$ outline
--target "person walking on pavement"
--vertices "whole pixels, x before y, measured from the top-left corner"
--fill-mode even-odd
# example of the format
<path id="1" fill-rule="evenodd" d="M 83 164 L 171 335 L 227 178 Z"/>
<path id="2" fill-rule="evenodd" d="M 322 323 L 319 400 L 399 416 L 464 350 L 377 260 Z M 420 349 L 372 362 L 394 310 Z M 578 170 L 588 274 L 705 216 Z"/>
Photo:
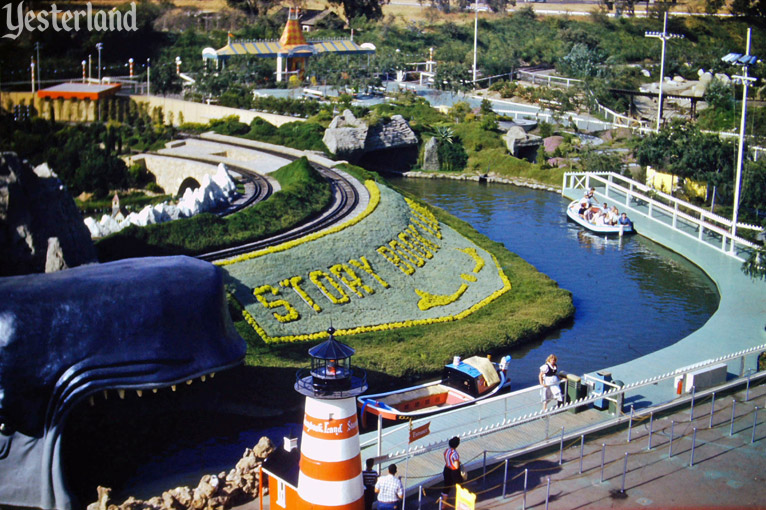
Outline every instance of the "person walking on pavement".
<path id="1" fill-rule="evenodd" d="M 460 459 L 457 449 L 460 443 L 459 437 L 455 436 L 450 439 L 448 443 L 449 447 L 445 450 L 444 455 L 445 466 L 443 471 L 444 483 L 444 487 L 442 490 L 442 498 L 446 499 L 449 495 L 453 487 L 458 483 L 462 483 L 462 479 Z"/>
<path id="2" fill-rule="evenodd" d="M 377 492 L 378 510 L 395 510 L 398 503 L 403 498 L 404 492 L 403 486 L 401 480 L 396 477 L 397 468 L 395 464 L 391 464 L 388 468 L 388 474 L 379 477 L 375 485 L 375 494 Z"/>
<path id="3" fill-rule="evenodd" d="M 547 410 L 547 405 L 550 400 L 557 400 L 558 404 L 563 403 L 563 398 L 559 384 L 560 376 L 557 365 L 557 357 L 553 354 L 548 356 L 545 364 L 540 367 L 540 371 L 538 379 L 541 386 L 541 398 L 543 405 L 543 411 Z"/>
<path id="4" fill-rule="evenodd" d="M 363 471 L 363 484 L 365 489 L 364 494 L 365 506 L 365 510 L 372 510 L 373 503 L 376 499 L 375 494 L 375 488 L 378 478 L 378 473 L 373 469 L 374 465 L 374 459 L 368 458 L 366 461 L 366 470 Z"/>

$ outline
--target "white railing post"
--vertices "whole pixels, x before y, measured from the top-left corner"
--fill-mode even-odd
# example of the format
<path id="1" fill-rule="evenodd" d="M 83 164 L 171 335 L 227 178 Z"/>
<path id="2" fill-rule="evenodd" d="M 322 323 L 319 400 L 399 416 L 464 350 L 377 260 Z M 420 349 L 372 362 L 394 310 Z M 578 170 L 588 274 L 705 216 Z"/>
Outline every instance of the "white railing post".
<path id="1" fill-rule="evenodd" d="M 678 208 L 678 201 L 674 202 L 674 211 L 672 221 L 672 226 L 674 230 L 677 228 Z"/>

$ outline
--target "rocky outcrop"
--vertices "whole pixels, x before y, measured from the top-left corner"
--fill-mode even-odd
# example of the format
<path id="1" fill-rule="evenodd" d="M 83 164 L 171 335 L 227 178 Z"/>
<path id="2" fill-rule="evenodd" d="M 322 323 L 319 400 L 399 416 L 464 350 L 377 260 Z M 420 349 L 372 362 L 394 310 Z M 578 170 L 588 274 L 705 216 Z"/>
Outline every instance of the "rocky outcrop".
<path id="1" fill-rule="evenodd" d="M 505 140 L 508 151 L 515 157 L 527 159 L 530 161 L 534 161 L 538 147 L 543 143 L 542 138 L 536 135 L 528 134 L 521 126 L 514 126 L 509 129 L 505 136 Z"/>
<path id="2" fill-rule="evenodd" d="M 324 143 L 336 157 L 354 162 L 358 161 L 366 154 L 376 151 L 416 147 L 418 143 L 417 137 L 404 118 L 400 115 L 395 115 L 388 121 L 370 127 L 362 120 L 356 118 L 350 110 L 345 110 L 342 114 L 335 117 L 325 132 L 323 139 Z"/>
<path id="3" fill-rule="evenodd" d="M 323 137 L 323 141 L 330 151 L 339 158 L 351 161 L 357 161 L 365 151 L 368 129 L 366 122 L 357 119 L 350 110 L 345 110 L 342 114 L 335 117 L 326 130 Z"/>
<path id="4" fill-rule="evenodd" d="M 422 168 L 426 171 L 440 171 L 440 164 L 438 152 L 438 141 L 436 137 L 431 137 L 425 145 Z"/>
<path id="5" fill-rule="evenodd" d="M 110 489 L 98 487 L 98 500 L 88 506 L 86 510 L 219 510 L 241 505 L 256 498 L 260 487 L 259 469 L 265 459 L 275 451 L 273 443 L 266 437 L 262 437 L 252 449 L 247 448 L 235 467 L 227 473 L 209 474 L 203 476 L 196 488 L 178 487 L 145 501 L 130 497 L 119 505 L 110 503 Z"/>
<path id="6" fill-rule="evenodd" d="M 15 153 L 0 153 L 0 276 L 6 276 L 42 272 L 46 270 L 48 252 L 54 257 L 48 266 L 52 269 L 76 266 L 96 261 L 96 253 L 88 231 L 71 197 L 58 178 L 40 178 L 28 163 L 20 161 Z M 58 240 L 49 242 L 52 237 Z"/>

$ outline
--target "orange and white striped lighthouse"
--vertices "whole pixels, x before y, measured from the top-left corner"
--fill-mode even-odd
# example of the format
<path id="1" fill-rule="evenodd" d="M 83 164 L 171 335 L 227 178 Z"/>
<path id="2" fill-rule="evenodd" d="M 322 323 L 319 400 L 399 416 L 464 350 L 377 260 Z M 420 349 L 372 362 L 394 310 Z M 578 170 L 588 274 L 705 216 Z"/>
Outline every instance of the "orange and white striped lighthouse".
<path id="1" fill-rule="evenodd" d="M 330 327 L 328 340 L 309 350 L 312 360 L 311 369 L 304 369 L 298 373 L 295 390 L 306 396 L 305 411 L 301 444 L 300 471 L 298 482 L 299 506 L 301 510 L 364 510 L 364 491 L 355 397 L 367 390 L 366 373 L 350 366 L 350 357 L 355 353 L 354 349 L 339 342 L 333 337 L 334 329 Z"/>

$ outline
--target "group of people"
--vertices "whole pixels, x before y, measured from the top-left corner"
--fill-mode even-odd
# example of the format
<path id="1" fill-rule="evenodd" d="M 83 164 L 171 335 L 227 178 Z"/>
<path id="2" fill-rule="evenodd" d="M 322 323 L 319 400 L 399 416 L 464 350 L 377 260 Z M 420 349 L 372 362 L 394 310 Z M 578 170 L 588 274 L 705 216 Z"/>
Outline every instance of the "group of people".
<path id="1" fill-rule="evenodd" d="M 388 473 L 379 477 L 374 468 L 374 459 L 367 459 L 366 464 L 367 469 L 362 473 L 365 490 L 365 510 L 372 510 L 373 503 L 377 498 L 377 510 L 400 510 L 400 503 L 404 496 L 404 489 L 400 478 L 396 478 L 397 468 L 395 464 L 389 464 Z M 445 466 L 443 470 L 444 484 L 442 488 L 442 498 L 446 499 L 455 485 L 463 482 L 464 476 L 461 467 L 460 459 L 457 449 L 461 440 L 457 437 L 452 437 L 448 443 L 448 447 L 444 453 Z"/>
<path id="2" fill-rule="evenodd" d="M 605 201 L 600 207 L 594 195 L 595 189 L 592 187 L 586 191 L 579 203 L 578 215 L 586 221 L 598 226 L 604 226 L 631 225 L 630 221 L 625 212 L 620 214 L 616 206 L 609 207 Z"/>
<path id="3" fill-rule="evenodd" d="M 374 468 L 374 459 L 369 458 L 366 462 L 367 469 L 362 473 L 365 490 L 365 510 L 372 510 L 373 503 L 377 498 L 378 510 L 400 510 L 400 505 L 404 495 L 404 488 L 400 478 L 396 478 L 397 468 L 395 464 L 389 464 L 388 473 L 379 477 Z M 546 359 L 545 364 L 541 366 L 538 378 L 541 388 L 541 398 L 543 405 L 543 411 L 547 409 L 548 402 L 555 399 L 559 405 L 564 402 L 560 387 L 560 381 L 565 375 L 558 370 L 557 357 L 552 353 Z M 460 461 L 460 457 L 457 449 L 461 440 L 457 437 L 452 437 L 448 443 L 448 447 L 444 452 L 443 485 L 441 489 L 442 498 L 447 499 L 455 485 L 463 482 L 465 476 Z"/>

